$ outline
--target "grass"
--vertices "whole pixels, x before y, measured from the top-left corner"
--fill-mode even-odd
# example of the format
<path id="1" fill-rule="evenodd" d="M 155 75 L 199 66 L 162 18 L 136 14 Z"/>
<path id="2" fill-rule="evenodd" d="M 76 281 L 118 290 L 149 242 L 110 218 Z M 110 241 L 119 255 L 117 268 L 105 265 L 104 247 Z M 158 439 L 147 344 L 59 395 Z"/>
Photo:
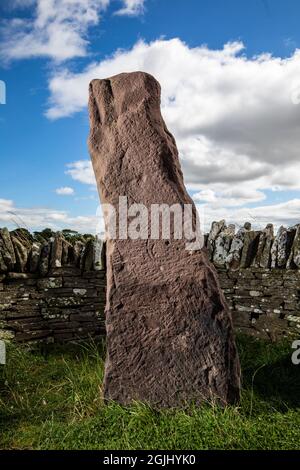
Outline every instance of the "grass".
<path id="1" fill-rule="evenodd" d="M 154 411 L 146 405 L 137 403 L 129 407 L 122 407 L 115 403 L 104 405 L 101 398 L 101 384 L 103 376 L 104 345 L 93 343 L 49 347 L 33 351 L 26 347 L 11 345 L 8 352 L 8 365 L 0 368 L 0 449 L 162 449 L 170 450 L 223 449 L 300 449 L 300 368 L 291 363 L 291 344 L 287 342 L 273 344 L 239 336 L 238 343 L 243 373 L 243 388 L 240 406 L 221 409 L 213 406 L 193 407 L 187 410 Z"/>

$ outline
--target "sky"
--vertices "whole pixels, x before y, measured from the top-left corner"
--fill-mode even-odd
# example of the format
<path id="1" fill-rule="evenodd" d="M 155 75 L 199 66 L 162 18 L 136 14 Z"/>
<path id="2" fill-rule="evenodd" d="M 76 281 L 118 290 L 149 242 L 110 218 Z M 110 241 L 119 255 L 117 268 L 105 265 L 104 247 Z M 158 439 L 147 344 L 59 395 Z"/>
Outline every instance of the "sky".
<path id="1" fill-rule="evenodd" d="M 6 84 L 6 104 L 0 104 L 0 226 L 24 226 L 31 230 L 71 228 L 83 232 L 94 232 L 99 224 L 99 201 L 87 148 L 89 125 L 87 109 L 88 84 L 92 78 L 104 78 L 123 72 L 142 70 L 153 74 L 162 84 L 162 115 L 177 141 L 186 186 L 200 210 L 203 225 L 208 228 L 212 221 L 224 219 L 239 226 L 247 220 L 260 229 L 268 223 L 292 225 L 300 222 L 300 57 L 300 1 L 294 0 L 165 0 L 0 0 L 0 80 Z"/>

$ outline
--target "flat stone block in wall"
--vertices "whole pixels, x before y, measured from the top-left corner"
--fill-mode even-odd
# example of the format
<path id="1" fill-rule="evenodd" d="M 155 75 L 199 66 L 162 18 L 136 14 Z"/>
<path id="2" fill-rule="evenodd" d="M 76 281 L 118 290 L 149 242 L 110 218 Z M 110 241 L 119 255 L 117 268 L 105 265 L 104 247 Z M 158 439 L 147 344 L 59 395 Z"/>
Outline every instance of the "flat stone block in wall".
<path id="1" fill-rule="evenodd" d="M 6 276 L 4 277 L 8 280 L 25 281 L 36 279 L 38 279 L 38 275 L 37 274 L 25 273 L 12 272 L 8 272 Z M 25 284 L 27 283 L 25 282 L 24 282 Z"/>
<path id="2" fill-rule="evenodd" d="M 70 320 L 71 322 L 75 321 L 80 322 L 89 322 L 91 323 L 97 319 L 97 317 L 94 312 L 90 312 L 84 313 L 79 312 L 77 313 L 75 312 L 70 315 Z"/>
<path id="3" fill-rule="evenodd" d="M 270 277 L 266 278 L 266 277 L 262 279 L 262 286 L 264 286 L 272 288 L 276 287 L 280 287 L 284 285 L 284 282 L 282 277 L 274 277 L 271 275 Z"/>
<path id="4" fill-rule="evenodd" d="M 292 269 L 285 269 L 287 270 L 282 270 L 282 275 L 284 280 L 296 280 L 300 281 L 300 271 L 299 269 L 295 270 L 296 269 L 290 270 Z"/>
<path id="5" fill-rule="evenodd" d="M 61 288 L 63 284 L 63 282 L 62 277 L 49 277 L 51 278 L 46 278 L 38 280 L 37 283 L 37 288 L 40 290 L 46 290 L 50 289 Z"/>
<path id="6" fill-rule="evenodd" d="M 32 306 L 34 305 L 27 306 L 19 305 L 15 308 L 11 307 L 8 311 L 7 309 L 5 317 L 7 319 L 28 318 L 34 317 L 38 317 L 41 315 L 39 306 Z"/>
<path id="7" fill-rule="evenodd" d="M 298 298 L 294 296 L 294 297 L 284 301 L 284 310 L 293 311 L 293 315 L 296 316 L 300 316 L 300 303 L 299 298 Z"/>
<path id="8" fill-rule="evenodd" d="M 85 288 L 91 285 L 89 281 L 88 282 L 86 278 L 78 277 L 69 277 L 64 276 L 63 281 L 63 286 L 66 288 Z M 98 278 L 96 278 L 95 281 L 95 285 L 98 285 L 99 283 Z M 103 279 L 105 279 L 104 276 Z"/>
<path id="9" fill-rule="evenodd" d="M 254 271 L 251 269 L 241 269 L 238 274 L 239 282 L 246 281 L 245 284 L 250 280 L 251 281 L 256 281 L 257 277 L 256 279 L 255 271 Z"/>
<path id="10" fill-rule="evenodd" d="M 300 281 L 296 279 L 292 279 L 288 280 L 284 280 L 283 285 L 285 288 L 289 288 L 300 289 Z"/>
<path id="11" fill-rule="evenodd" d="M 61 268 L 54 268 L 50 269 L 48 273 L 47 273 L 49 277 L 65 277 L 69 276 L 74 277 L 80 277 L 82 276 L 82 272 L 80 268 L 73 267 L 69 266 L 65 266 Z"/>

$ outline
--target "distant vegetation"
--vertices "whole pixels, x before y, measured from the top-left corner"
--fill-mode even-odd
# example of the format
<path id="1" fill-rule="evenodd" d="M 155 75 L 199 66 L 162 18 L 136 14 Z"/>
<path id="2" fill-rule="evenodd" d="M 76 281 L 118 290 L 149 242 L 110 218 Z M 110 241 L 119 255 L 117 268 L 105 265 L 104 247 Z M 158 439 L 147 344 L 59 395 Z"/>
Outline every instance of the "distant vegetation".
<path id="1" fill-rule="evenodd" d="M 60 232 L 66 240 L 73 244 L 77 241 L 80 241 L 84 243 L 89 239 L 94 239 L 95 237 L 93 235 L 89 234 L 81 234 L 76 231 L 69 229 L 64 229 L 60 231 Z M 46 228 L 40 232 L 36 231 L 34 232 L 33 236 L 25 229 L 20 229 L 18 230 L 23 230 L 27 232 L 27 236 L 32 238 L 32 240 L 43 242 L 47 241 L 52 237 L 54 237 L 57 232 L 55 232 L 51 229 L 50 228 Z"/>

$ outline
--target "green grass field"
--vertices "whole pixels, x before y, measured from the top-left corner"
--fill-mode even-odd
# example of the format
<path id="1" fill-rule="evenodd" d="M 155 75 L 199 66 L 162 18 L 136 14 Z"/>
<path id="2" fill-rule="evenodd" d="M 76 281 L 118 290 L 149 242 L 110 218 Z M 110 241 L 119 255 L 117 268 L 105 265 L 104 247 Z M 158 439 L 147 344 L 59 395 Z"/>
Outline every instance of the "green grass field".
<path id="1" fill-rule="evenodd" d="M 8 352 L 8 365 L 0 368 L 0 449 L 164 449 L 168 450 L 225 449 L 300 449 L 300 366 L 294 366 L 291 361 L 291 342 L 272 344 L 239 336 L 238 341 L 243 374 L 243 390 L 240 406 L 223 409 L 207 406 L 185 410 L 154 411 L 143 403 L 124 408 L 116 404 L 104 405 L 101 398 L 101 385 L 103 374 L 103 346 L 92 342 L 58 347 L 54 346 L 32 351 L 25 347 L 10 345 Z"/>

